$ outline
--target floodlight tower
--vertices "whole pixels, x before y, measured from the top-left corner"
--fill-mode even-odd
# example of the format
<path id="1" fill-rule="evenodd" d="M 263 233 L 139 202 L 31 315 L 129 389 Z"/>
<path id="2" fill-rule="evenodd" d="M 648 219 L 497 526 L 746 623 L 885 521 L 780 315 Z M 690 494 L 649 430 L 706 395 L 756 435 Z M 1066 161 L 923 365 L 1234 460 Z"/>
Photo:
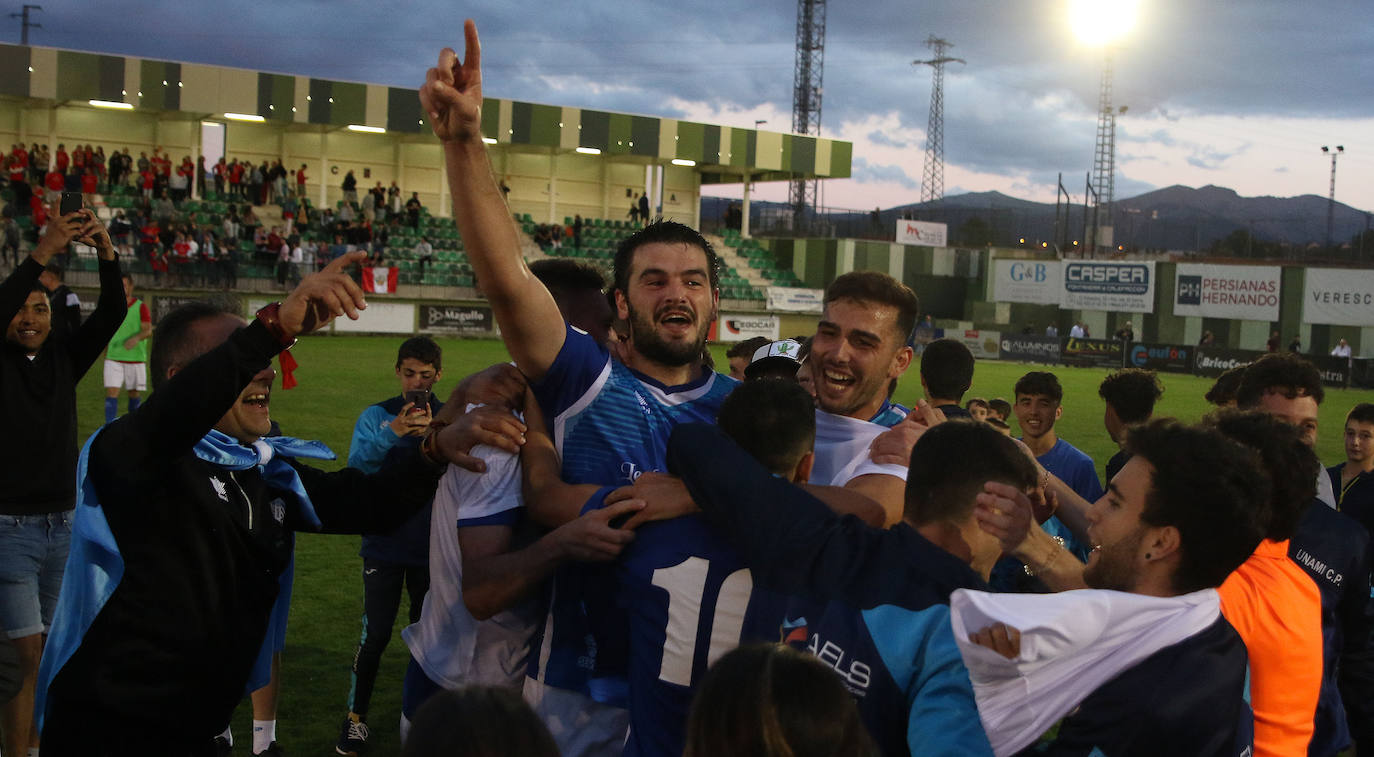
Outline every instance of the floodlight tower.
<path id="1" fill-rule="evenodd" d="M 1332 246 L 1333 236 L 1334 208 L 1334 196 L 1338 155 L 1344 152 L 1344 145 L 1336 145 L 1334 151 L 1324 144 L 1321 148 L 1322 153 L 1329 153 L 1331 158 L 1331 169 L 1328 206 L 1326 238 L 1326 247 L 1329 253 Z"/>
<path id="2" fill-rule="evenodd" d="M 943 77 L 945 64 L 954 62 L 966 64 L 965 60 L 947 55 L 947 51 L 954 44 L 930 34 L 924 44 L 933 51 L 933 59 L 913 61 L 913 65 L 928 65 L 932 67 L 932 89 L 920 199 L 922 203 L 942 199 L 944 195 L 943 173 L 944 165 L 943 134 Z"/>
<path id="3" fill-rule="evenodd" d="M 792 129 L 794 133 L 816 136 L 820 134 L 826 7 L 826 0 L 798 0 L 794 81 L 794 104 Z M 808 210 L 814 213 L 817 204 L 818 184 L 817 180 L 796 179 L 791 184 L 789 200 L 793 211 L 793 225 L 796 230 L 803 228 Z"/>
<path id="4" fill-rule="evenodd" d="M 1109 246 L 1113 244 L 1111 228 L 1111 208 L 1114 190 L 1115 119 L 1117 115 L 1125 112 L 1126 108 L 1113 108 L 1113 44 L 1129 31 L 1135 20 L 1138 0 L 1070 0 L 1070 21 L 1079 40 L 1087 45 L 1102 48 L 1103 58 L 1094 159 L 1091 185 L 1097 200 L 1091 211 L 1092 220 L 1087 249 L 1094 252 L 1098 246 Z"/>

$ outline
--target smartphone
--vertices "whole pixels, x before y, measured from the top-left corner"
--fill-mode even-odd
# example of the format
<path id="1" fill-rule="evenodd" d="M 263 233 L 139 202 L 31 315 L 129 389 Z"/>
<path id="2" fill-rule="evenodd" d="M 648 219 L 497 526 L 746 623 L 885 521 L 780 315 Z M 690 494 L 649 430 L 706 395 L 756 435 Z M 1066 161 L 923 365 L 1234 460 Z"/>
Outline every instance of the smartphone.
<path id="1" fill-rule="evenodd" d="M 427 390 L 410 390 L 403 393 L 404 401 L 408 403 L 413 403 L 412 413 L 419 412 L 428 412 L 428 408 L 431 395 L 431 391 Z"/>
<path id="2" fill-rule="evenodd" d="M 83 197 L 81 192 L 63 191 L 61 195 L 59 215 L 63 216 L 83 210 Z"/>

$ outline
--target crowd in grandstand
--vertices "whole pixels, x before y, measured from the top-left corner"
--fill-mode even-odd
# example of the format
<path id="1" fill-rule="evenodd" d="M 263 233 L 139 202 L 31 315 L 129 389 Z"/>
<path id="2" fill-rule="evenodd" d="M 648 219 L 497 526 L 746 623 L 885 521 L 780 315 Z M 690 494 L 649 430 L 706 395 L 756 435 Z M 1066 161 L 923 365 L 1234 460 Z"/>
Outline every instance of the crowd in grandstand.
<path id="1" fill-rule="evenodd" d="M 51 218 L 37 244 L 0 286 L 0 313 L 9 323 L 0 360 L 0 409 L 22 432 L 7 435 L 0 491 L 2 753 L 60 755 L 224 755 L 235 749 L 229 716 L 253 692 L 252 754 L 276 754 L 276 679 L 291 600 L 295 532 L 361 533 L 364 614 L 335 752 L 355 756 L 368 748 L 370 700 L 377 685 L 401 689 L 404 755 L 645 755 L 1326 755 L 1374 749 L 1374 657 L 1369 558 L 1374 517 L 1374 404 L 1347 412 L 1344 462 L 1324 469 L 1315 454 L 1322 375 L 1303 357 L 1280 351 L 1222 375 L 1206 396 L 1218 409 L 1196 424 L 1152 416 L 1165 387 L 1152 371 L 1121 369 L 1100 381 L 1104 431 L 1116 445 L 1105 488 L 1090 457 L 1058 434 L 1058 421 L 1081 404 L 1050 370 L 1029 370 L 999 399 L 968 397 L 978 365 L 959 340 L 929 340 L 911 373 L 920 304 L 911 289 L 882 272 L 850 271 L 828 284 L 815 333 L 730 348 L 729 375 L 713 371 L 705 342 L 719 302 L 721 261 L 702 234 L 676 222 L 652 221 L 619 243 L 609 282 L 588 262 L 559 257 L 529 264 L 482 142 L 476 28 L 468 21 L 465 61 L 446 49 L 420 93 L 447 164 L 455 219 L 512 360 L 462 378 L 441 401 L 444 354 L 427 336 L 403 340 L 394 363 L 398 394 L 359 409 L 345 469 L 327 473 L 309 464 L 334 453 L 271 420 L 276 357 L 288 387 L 295 338 L 366 308 L 364 293 L 346 271 L 370 256 L 347 230 L 400 223 L 404 214 L 360 201 L 364 218 L 332 219 L 314 265 L 296 259 L 292 235 L 325 221 L 302 203 L 294 225 L 262 225 L 249 205 L 216 228 L 140 210 L 105 224 L 88 209 Z M 189 258 L 243 239 L 298 266 L 285 297 L 245 319 L 219 302 L 190 302 L 153 324 L 120 265 L 120 254 L 149 245 Z M 55 262 L 74 242 L 96 249 L 101 287 L 97 308 L 84 322 Z M 77 454 L 75 386 L 103 352 L 108 421 Z M 379 680 L 379 661 L 405 593 L 412 613 L 401 637 L 411 657 L 403 680 Z M 899 381 L 917 379 L 923 396 L 912 409 L 891 401 Z M 128 413 L 116 419 L 119 393 L 129 391 Z"/>

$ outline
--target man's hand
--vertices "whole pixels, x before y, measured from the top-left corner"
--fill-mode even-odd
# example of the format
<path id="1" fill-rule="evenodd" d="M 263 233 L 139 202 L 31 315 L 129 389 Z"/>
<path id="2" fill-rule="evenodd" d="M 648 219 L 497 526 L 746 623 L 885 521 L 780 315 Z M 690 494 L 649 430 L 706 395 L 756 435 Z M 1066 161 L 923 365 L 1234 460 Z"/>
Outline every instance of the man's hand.
<path id="1" fill-rule="evenodd" d="M 460 64 L 453 49 L 445 47 L 440 53 L 437 66 L 427 71 L 426 82 L 419 90 L 421 105 L 429 117 L 433 133 L 443 142 L 480 140 L 482 93 L 480 60 L 481 52 L 475 22 L 469 19 L 464 22 L 465 58 Z"/>
<path id="2" fill-rule="evenodd" d="M 135 336 L 125 340 L 123 344 L 125 351 L 131 351 L 138 345 L 141 340 Z"/>
<path id="3" fill-rule="evenodd" d="M 918 406 L 901 422 L 875 437 L 870 446 L 870 457 L 875 464 L 892 464 L 906 467 L 910 465 L 912 449 L 923 434 L 930 428 L 947 420 L 943 412 L 922 399 L 918 402 Z"/>
<path id="4" fill-rule="evenodd" d="M 551 533 L 563 554 L 569 559 L 587 562 L 603 562 L 614 560 L 635 537 L 629 522 L 617 528 L 609 525 L 610 521 L 642 510 L 645 504 L 638 500 L 627 500 L 599 509 L 590 511 L 563 525 Z"/>
<path id="5" fill-rule="evenodd" d="M 486 466 L 482 460 L 469 454 L 474 446 L 483 444 L 517 455 L 525 441 L 526 425 L 505 409 L 492 406 L 483 406 L 465 414 L 450 425 L 446 426 L 437 433 L 434 443 L 437 451 L 442 457 L 459 466 L 473 472 L 485 472 Z"/>
<path id="6" fill-rule="evenodd" d="M 412 402 L 404 405 L 400 410 L 397 416 L 388 424 L 391 430 L 397 437 L 412 436 L 422 436 L 430 425 L 431 419 L 428 406 L 421 408 L 419 412 L 411 412 L 416 405 Z"/>
<path id="7" fill-rule="evenodd" d="M 78 212 L 84 216 L 84 225 L 75 240 L 81 243 L 95 248 L 99 257 L 106 260 L 113 260 L 115 256 L 113 244 L 106 228 L 94 211 L 90 209 L 84 209 Z"/>
<path id="8" fill-rule="evenodd" d="M 289 338 L 319 329 L 338 316 L 345 315 L 354 320 L 359 318 L 358 312 L 367 307 L 363 291 L 344 270 L 366 258 L 368 253 L 357 251 L 340 256 L 320 271 L 304 278 L 282 303 L 278 315 L 282 329 Z"/>
<path id="9" fill-rule="evenodd" d="M 1025 493 L 1010 485 L 989 481 L 984 484 L 984 491 L 976 496 L 974 514 L 980 528 L 998 539 L 1004 553 L 1010 554 L 1024 541 L 1032 525 L 1032 509 L 1030 500 Z"/>
<path id="10" fill-rule="evenodd" d="M 996 623 L 991 626 L 969 634 L 969 641 L 977 645 L 990 649 L 1008 659 L 1014 659 L 1019 656 L 1021 635 L 1019 630 L 1001 623 Z"/>
<path id="11" fill-rule="evenodd" d="M 523 374 L 511 363 L 498 363 L 463 379 L 450 395 L 448 404 L 457 405 L 460 412 L 469 404 L 493 405 L 512 410 L 520 410 L 524 405 L 527 382 Z"/>
<path id="12" fill-rule="evenodd" d="M 86 211 L 79 211 L 59 217 L 57 204 L 54 204 L 50 211 L 49 219 L 43 236 L 29 255 L 39 263 L 45 265 L 56 255 L 63 253 L 71 242 L 78 239 L 87 225 Z"/>
<path id="13" fill-rule="evenodd" d="M 646 522 L 665 520 L 700 512 L 681 479 L 664 473 L 646 472 L 639 476 L 633 485 L 619 488 L 607 495 L 605 501 L 608 505 L 624 501 L 641 501 L 644 507 L 627 521 L 624 528 L 633 529 Z"/>

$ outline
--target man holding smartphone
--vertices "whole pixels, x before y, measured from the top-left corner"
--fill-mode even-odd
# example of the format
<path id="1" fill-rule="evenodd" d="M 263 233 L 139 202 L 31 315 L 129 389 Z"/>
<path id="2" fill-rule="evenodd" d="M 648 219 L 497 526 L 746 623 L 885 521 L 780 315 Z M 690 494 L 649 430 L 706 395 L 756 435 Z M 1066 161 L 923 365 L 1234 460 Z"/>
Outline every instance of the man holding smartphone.
<path id="1" fill-rule="evenodd" d="M 364 607 L 361 639 L 354 657 L 348 709 L 335 750 L 342 755 L 356 755 L 366 744 L 368 733 L 365 722 L 382 653 L 389 642 L 404 588 L 409 592 L 409 623 L 417 623 L 429 584 L 428 559 L 430 512 L 428 505 L 391 533 L 362 537 Z M 402 393 L 365 409 L 356 423 L 349 451 L 349 465 L 370 473 L 383 468 L 392 448 L 417 445 L 444 404 L 435 398 L 432 389 L 442 375 L 442 350 L 430 337 L 418 336 L 405 340 L 398 350 L 395 371 Z"/>

